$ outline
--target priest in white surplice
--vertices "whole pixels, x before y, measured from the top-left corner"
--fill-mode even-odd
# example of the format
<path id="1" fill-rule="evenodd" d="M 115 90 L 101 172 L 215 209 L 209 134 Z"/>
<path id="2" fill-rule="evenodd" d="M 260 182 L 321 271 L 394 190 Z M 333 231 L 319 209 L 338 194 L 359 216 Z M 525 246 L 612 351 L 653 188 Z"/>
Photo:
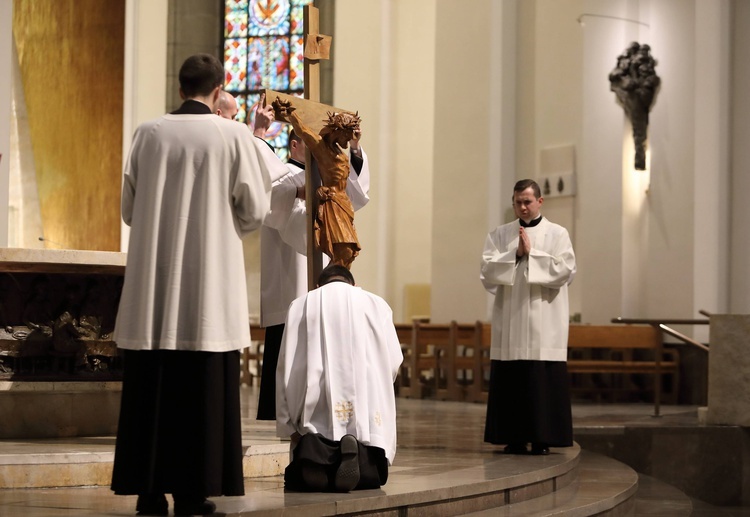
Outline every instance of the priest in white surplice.
<path id="1" fill-rule="evenodd" d="M 531 442 L 531 454 L 549 454 L 549 447 L 572 446 L 572 424 L 568 376 L 566 364 L 569 314 L 568 287 L 576 271 L 575 256 L 567 230 L 542 217 L 540 210 L 543 200 L 538 184 L 531 180 L 521 180 L 514 186 L 513 203 L 518 220 L 498 227 L 487 236 L 482 259 L 481 279 L 486 289 L 495 296 L 492 321 L 490 385 L 485 432 L 485 441 L 495 444 L 506 444 L 505 453 L 525 454 Z"/>
<path id="2" fill-rule="evenodd" d="M 288 488 L 317 491 L 375 488 L 386 482 L 388 466 L 393 461 L 396 450 L 396 413 L 393 383 L 403 359 L 390 308 L 383 299 L 354 285 L 354 279 L 345 267 L 330 265 L 320 274 L 319 287 L 294 301 L 289 309 L 277 370 L 277 435 L 292 438 L 293 460 L 285 471 L 285 481 Z"/>
<path id="3" fill-rule="evenodd" d="M 258 143 L 246 126 L 214 115 L 224 79 L 224 67 L 213 55 L 201 54 L 189 57 L 179 71 L 180 91 L 185 101 L 178 110 L 138 126 L 125 168 L 122 197 L 122 218 L 131 228 L 127 261 L 114 338 L 123 353 L 124 371 L 120 413 L 111 488 L 120 495 L 138 494 L 137 512 L 148 515 L 168 515 L 167 494 L 173 494 L 175 515 L 202 515 L 214 512 L 215 504 L 206 497 L 222 495 L 235 496 L 244 494 L 239 389 L 239 351 L 250 344 L 248 312 L 242 237 L 259 227 L 268 210 L 272 182 L 286 172 L 264 143 Z"/>

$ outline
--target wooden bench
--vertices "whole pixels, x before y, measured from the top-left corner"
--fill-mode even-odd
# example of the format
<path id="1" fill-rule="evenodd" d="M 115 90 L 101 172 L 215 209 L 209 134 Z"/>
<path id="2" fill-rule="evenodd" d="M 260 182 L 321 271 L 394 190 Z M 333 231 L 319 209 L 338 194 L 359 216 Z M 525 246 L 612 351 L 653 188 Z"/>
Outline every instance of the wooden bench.
<path id="1" fill-rule="evenodd" d="M 486 402 L 489 372 L 489 325 L 481 322 L 470 323 L 460 323 L 453 321 L 449 324 L 436 324 L 416 320 L 411 325 L 401 324 L 396 327 L 401 341 L 404 358 L 397 384 L 397 389 L 400 396 L 415 398 L 431 398 L 443 400 L 481 402 Z M 410 328 L 410 339 L 406 340 L 406 328 Z"/>
<path id="2" fill-rule="evenodd" d="M 411 327 L 411 338 L 407 345 L 402 347 L 404 354 L 404 360 L 398 385 L 398 395 L 413 398 L 428 398 L 448 399 L 447 360 L 450 343 L 450 326 L 446 324 L 436 324 L 415 320 Z"/>
<path id="3" fill-rule="evenodd" d="M 449 380 L 450 384 L 448 388 L 450 400 L 474 402 L 486 402 L 488 392 L 490 360 L 490 324 L 479 321 L 470 324 L 452 321 L 450 327 L 451 355 L 447 357 L 451 364 L 452 375 Z"/>
<path id="4" fill-rule="evenodd" d="M 662 392 L 662 377 L 669 375 L 672 381 L 671 396 L 676 397 L 679 384 L 679 354 L 675 349 L 664 350 L 661 331 L 657 328 L 649 325 L 617 325 L 605 326 L 583 325 L 571 325 L 569 330 L 567 371 L 572 374 L 644 374 L 653 376 L 653 386 L 655 410 L 655 416 L 659 415 Z"/>
<path id="5" fill-rule="evenodd" d="M 260 378 L 262 361 L 263 356 L 262 347 L 265 340 L 265 329 L 256 324 L 251 324 L 250 330 L 251 332 L 251 345 L 241 350 L 241 384 L 245 384 L 249 386 L 253 385 L 254 378 Z M 254 364 L 256 375 L 251 370 L 251 364 Z"/>

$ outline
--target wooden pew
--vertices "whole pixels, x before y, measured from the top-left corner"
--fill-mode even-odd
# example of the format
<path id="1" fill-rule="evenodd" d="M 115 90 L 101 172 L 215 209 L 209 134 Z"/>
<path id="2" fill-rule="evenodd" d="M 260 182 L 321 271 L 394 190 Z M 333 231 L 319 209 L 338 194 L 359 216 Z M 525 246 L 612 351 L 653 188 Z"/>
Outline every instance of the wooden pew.
<path id="1" fill-rule="evenodd" d="M 448 399 L 448 382 L 451 372 L 445 368 L 449 364 L 447 358 L 450 351 L 450 325 L 444 324 L 434 324 L 415 320 L 412 325 L 410 342 L 404 353 L 404 362 L 406 370 L 402 367 L 402 378 L 398 388 L 399 396 L 414 398 L 423 398 L 427 396 L 444 400 Z"/>
<path id="2" fill-rule="evenodd" d="M 619 325 L 605 326 L 583 325 L 571 325 L 569 331 L 567 368 L 569 373 L 632 374 L 647 374 L 653 376 L 653 384 L 655 415 L 658 416 L 662 396 L 661 389 L 662 377 L 669 374 L 672 378 L 672 395 L 676 396 L 679 384 L 679 354 L 675 349 L 664 350 L 661 332 L 658 328 L 648 325 Z M 592 357 L 585 352 L 599 350 L 600 357 Z M 645 352 L 640 357 L 638 352 Z"/>
<path id="3" fill-rule="evenodd" d="M 262 355 L 262 346 L 265 340 L 265 329 L 256 324 L 251 324 L 250 328 L 251 334 L 251 344 L 242 350 L 241 359 L 241 383 L 252 387 L 255 376 L 250 369 L 250 365 L 254 363 L 258 378 L 259 380 L 261 373 Z"/>
<path id="4" fill-rule="evenodd" d="M 487 400 L 489 368 L 490 326 L 482 322 L 466 323 L 434 324 L 416 320 L 411 325 L 405 324 L 397 325 L 397 332 L 401 341 L 404 358 L 397 384 L 397 393 L 401 396 L 417 398 L 429 397 L 442 400 L 483 402 Z M 406 340 L 407 326 L 410 332 L 410 339 Z"/>

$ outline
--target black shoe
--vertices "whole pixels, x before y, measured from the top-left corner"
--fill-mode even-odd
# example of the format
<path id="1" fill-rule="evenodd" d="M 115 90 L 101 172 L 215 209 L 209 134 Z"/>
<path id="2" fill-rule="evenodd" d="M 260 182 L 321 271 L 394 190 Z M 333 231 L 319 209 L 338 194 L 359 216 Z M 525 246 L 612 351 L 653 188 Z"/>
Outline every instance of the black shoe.
<path id="1" fill-rule="evenodd" d="M 534 443 L 532 444 L 531 453 L 533 455 L 549 455 L 550 453 L 549 447 L 545 444 L 539 443 Z"/>
<path id="2" fill-rule="evenodd" d="M 527 454 L 526 444 L 518 443 L 512 443 L 514 444 L 509 444 L 504 447 L 503 452 L 506 454 L 514 454 L 518 455 Z"/>
<path id="3" fill-rule="evenodd" d="M 177 516 L 204 515 L 209 515 L 214 513 L 216 509 L 216 504 L 203 497 L 187 496 L 182 496 L 174 495 L 174 515 Z"/>
<path id="4" fill-rule="evenodd" d="M 345 435 L 340 442 L 340 448 L 341 460 L 335 476 L 334 485 L 335 490 L 341 492 L 348 492 L 354 489 L 359 482 L 360 478 L 358 455 L 358 443 L 356 439 L 353 435 Z"/>
<path id="5" fill-rule="evenodd" d="M 168 515 L 168 502 L 164 494 L 140 494 L 138 498 L 136 506 L 137 515 L 144 516 L 164 516 Z"/>
<path id="6" fill-rule="evenodd" d="M 324 467 L 310 463 L 311 464 L 306 464 L 301 467 L 301 475 L 305 490 L 317 492 L 322 492 L 329 491 L 329 480 Z"/>

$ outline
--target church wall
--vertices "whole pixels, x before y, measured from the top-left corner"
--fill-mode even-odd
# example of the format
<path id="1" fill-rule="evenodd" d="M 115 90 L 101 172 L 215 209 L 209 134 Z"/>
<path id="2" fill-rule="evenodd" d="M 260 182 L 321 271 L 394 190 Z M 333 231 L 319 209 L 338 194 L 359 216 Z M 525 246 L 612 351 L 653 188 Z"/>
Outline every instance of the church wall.
<path id="1" fill-rule="evenodd" d="M 182 102 L 179 93 L 179 83 L 178 76 L 179 68 L 186 58 L 197 53 L 207 53 L 215 55 L 221 60 L 223 55 L 222 41 L 223 35 L 223 10 L 224 2 L 220 0 L 168 0 L 169 17 L 167 35 L 167 75 L 166 79 L 167 111 L 172 111 L 178 108 Z"/>
<path id="2" fill-rule="evenodd" d="M 388 292 L 388 271 L 391 243 L 388 209 L 389 184 L 392 176 L 392 137 L 391 133 L 393 112 L 390 103 L 393 89 L 392 80 L 393 72 L 390 66 L 390 1 L 366 0 L 358 2 L 336 2 L 333 50 L 334 61 L 333 104 L 338 107 L 358 111 L 362 121 L 362 144 L 368 156 L 371 171 L 370 202 L 355 214 L 355 223 L 362 250 L 352 266 L 352 272 L 358 285 L 387 298 L 393 304 L 393 296 Z"/>
<path id="3" fill-rule="evenodd" d="M 519 65 L 518 167 L 538 166 L 538 152 L 547 147 L 560 144 L 566 132 L 557 121 L 576 127 L 578 111 L 581 115 L 581 139 L 576 151 L 578 190 L 573 206 L 564 206 L 561 201 L 546 202 L 543 212 L 552 219 L 573 218 L 572 233 L 579 261 L 579 272 L 571 290 L 571 312 L 575 312 L 575 288 L 579 289 L 582 320 L 589 323 L 606 323 L 614 316 L 690 318 L 708 303 L 721 306 L 726 297 L 726 253 L 718 242 L 728 219 L 719 208 L 706 216 L 709 205 L 726 203 L 727 196 L 712 184 L 713 178 L 727 178 L 726 149 L 720 142 L 727 139 L 726 65 L 720 63 L 730 52 L 720 36 L 728 31 L 721 20 L 727 4 L 706 6 L 699 22 L 695 4 L 676 1 L 653 2 L 628 0 L 605 2 L 535 2 L 533 8 L 524 3 L 519 13 L 520 24 L 534 22 L 534 34 L 522 25 L 519 32 L 534 40 L 533 73 Z M 663 85 L 652 110 L 649 130 L 650 170 L 643 172 L 632 171 L 632 130 L 608 85 L 607 76 L 629 41 L 650 43 Z M 583 19 L 580 60 L 565 57 L 565 47 L 578 45 L 575 33 L 556 34 L 547 21 L 574 18 L 583 13 L 622 17 L 649 24 L 651 28 L 619 20 L 589 17 Z M 581 70 L 582 107 L 571 107 L 568 116 L 556 110 L 556 102 L 575 103 L 574 80 L 569 91 L 548 89 L 566 65 L 574 76 Z M 696 27 L 706 31 L 701 50 L 716 65 L 709 70 L 697 69 Z M 699 242 L 713 224 L 720 228 L 711 251 Z M 520 36 L 519 56 L 527 63 L 531 44 Z M 706 27 L 705 13 L 720 17 L 711 27 Z M 701 148 L 694 145 L 699 139 L 709 144 Z M 528 90 L 535 88 L 533 104 Z"/>
<path id="4" fill-rule="evenodd" d="M 651 151 L 651 179 L 649 191 L 649 212 L 648 245 L 642 252 L 649 256 L 646 274 L 647 293 L 644 315 L 651 318 L 689 318 L 697 316 L 694 311 L 695 286 L 693 280 L 693 271 L 695 258 L 694 231 L 695 175 L 700 172 L 695 169 L 695 73 L 695 7 L 679 0 L 663 0 L 651 3 L 650 21 L 652 54 L 659 61 L 656 70 L 662 81 L 662 86 L 650 117 L 649 144 Z"/>
<path id="5" fill-rule="evenodd" d="M 141 2 L 137 0 L 127 0 L 125 5 L 126 15 L 124 70 L 123 87 L 124 91 L 122 152 L 123 156 L 122 171 L 130 148 L 134 131 L 139 124 L 162 115 L 165 111 L 167 75 L 167 32 L 168 6 L 167 0 L 155 0 L 148 2 Z M 121 222 L 121 251 L 128 252 L 129 227 Z M 119 211 L 119 196 L 117 206 Z"/>
<path id="6" fill-rule="evenodd" d="M 641 26 L 629 20 L 638 20 L 639 13 L 633 6 L 634 2 L 622 1 L 601 3 L 587 1 L 578 15 L 588 14 L 580 18 L 580 28 L 583 36 L 581 58 L 583 63 L 582 84 L 582 128 L 576 202 L 576 249 L 578 268 L 576 282 L 581 290 L 581 319 L 583 323 L 606 324 L 614 317 L 627 315 L 623 313 L 624 300 L 637 296 L 638 264 L 631 261 L 627 251 L 630 246 L 623 242 L 635 215 L 627 213 L 634 200 L 628 200 L 625 189 L 629 178 L 636 174 L 632 168 L 632 134 L 627 118 L 610 89 L 608 75 L 615 66 L 617 57 L 631 41 L 642 39 Z"/>
<path id="7" fill-rule="evenodd" d="M 396 319 L 407 322 L 414 316 L 429 315 L 429 300 L 415 285 L 429 285 L 431 281 L 432 213 L 433 169 L 434 165 L 433 144 L 435 136 L 435 46 L 429 43 L 436 41 L 436 3 L 432 0 L 419 0 L 407 2 L 393 2 L 390 16 L 392 41 L 390 51 L 393 74 L 392 81 L 393 87 L 392 102 L 388 108 L 395 123 L 389 135 L 390 153 L 393 167 L 389 173 L 390 187 L 387 194 L 389 201 L 385 209 L 389 211 L 389 227 L 392 237 L 388 261 L 390 271 L 387 291 Z"/>
<path id="8" fill-rule="evenodd" d="M 334 38 L 334 105 L 357 110 L 362 118 L 363 146 L 368 155 L 371 173 L 370 203 L 354 215 L 362 250 L 352 269 L 358 284 L 386 298 L 393 310 L 396 321 L 409 320 L 406 307 L 411 305 L 405 298 L 410 284 L 428 285 L 431 279 L 432 157 L 434 118 L 434 70 L 435 0 L 407 2 L 373 0 L 354 3 L 337 3 L 336 8 L 336 24 Z"/>
<path id="9" fill-rule="evenodd" d="M 729 240 L 730 252 L 730 312 L 737 314 L 750 314 L 750 269 L 747 264 L 750 253 L 750 239 L 748 235 L 748 223 L 750 219 L 750 178 L 750 147 L 748 143 L 750 132 L 750 89 L 750 65 L 747 58 L 750 53 L 750 3 L 742 0 L 732 2 L 732 79 L 731 156 L 732 179 L 728 184 L 721 186 L 728 189 L 731 207 L 730 236 Z"/>
<path id="10" fill-rule="evenodd" d="M 95 0 L 39 1 L 15 0 L 13 10 L 13 30 L 22 77 L 35 163 L 45 238 L 57 248 L 117 251 L 120 245 L 119 207 L 111 201 L 119 198 L 122 140 L 124 28 L 125 24 L 124 0 L 103 3 Z"/>
<path id="11" fill-rule="evenodd" d="M 730 127 L 731 79 L 730 75 L 731 41 L 731 0 L 721 0 L 713 2 L 696 2 L 695 29 L 695 107 L 696 119 L 695 130 L 694 243 L 694 257 L 693 280 L 695 287 L 693 314 L 697 316 L 702 309 L 715 313 L 727 313 L 729 306 L 729 293 L 730 213 L 730 152 Z M 696 326 L 693 330 L 693 337 L 703 342 L 709 342 L 708 326 Z"/>
<path id="12" fill-rule="evenodd" d="M 491 34 L 499 26 L 499 20 L 493 18 L 492 1 L 474 1 L 469 9 L 464 1 L 439 1 L 437 6 L 435 121 L 434 167 L 432 255 L 432 319 L 438 323 L 452 320 L 471 321 L 486 317 L 486 296 L 478 277 L 481 254 L 488 227 L 487 187 L 490 175 L 499 173 L 492 170 L 489 149 L 500 149 L 500 142 L 488 142 L 490 123 L 489 97 L 496 93 L 487 64 L 492 54 L 490 50 Z"/>
<path id="13" fill-rule="evenodd" d="M 533 89 L 535 112 L 538 118 L 533 134 L 533 146 L 526 151 L 530 153 L 525 162 L 530 168 L 516 170 L 516 179 L 531 178 L 539 180 L 547 172 L 542 169 L 540 155 L 545 150 L 562 146 L 575 146 L 574 167 L 580 153 L 583 67 L 581 52 L 583 41 L 583 31 L 575 19 L 583 11 L 582 0 L 536 0 L 533 35 L 534 57 L 531 63 L 521 62 L 520 73 L 529 73 L 527 68 L 533 68 L 534 85 Z M 577 242 L 575 218 L 577 198 L 568 196 L 558 197 L 546 196 L 541 212 L 552 221 L 568 229 L 575 250 Z M 579 279 L 574 281 L 569 290 L 570 314 L 581 313 L 580 295 L 582 283 Z M 510 203 L 510 196 L 503 196 L 502 203 Z"/>
<path id="14" fill-rule="evenodd" d="M 10 150 L 11 91 L 11 80 L 0 80 L 0 207 L 6 207 L 0 211 L 0 246 L 8 246 L 8 230 L 9 216 L 7 208 L 9 201 L 9 182 L 10 170 L 9 166 Z M 12 20 L 13 2 L 0 2 L 0 77 L 11 79 L 12 61 Z"/>

